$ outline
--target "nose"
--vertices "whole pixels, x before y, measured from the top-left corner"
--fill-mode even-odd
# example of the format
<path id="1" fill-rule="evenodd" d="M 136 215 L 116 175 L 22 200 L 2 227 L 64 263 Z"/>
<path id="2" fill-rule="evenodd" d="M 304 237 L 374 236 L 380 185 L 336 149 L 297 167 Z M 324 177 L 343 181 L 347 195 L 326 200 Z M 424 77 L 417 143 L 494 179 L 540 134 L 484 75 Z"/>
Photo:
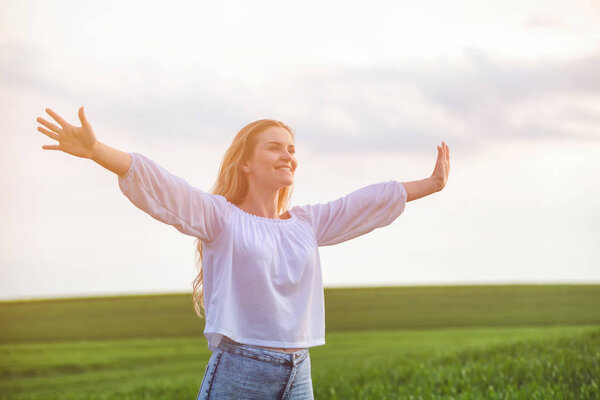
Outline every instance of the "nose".
<path id="1" fill-rule="evenodd" d="M 286 152 L 285 152 L 282 157 L 283 159 L 287 161 L 287 160 L 291 160 L 293 158 L 290 153 Z"/>

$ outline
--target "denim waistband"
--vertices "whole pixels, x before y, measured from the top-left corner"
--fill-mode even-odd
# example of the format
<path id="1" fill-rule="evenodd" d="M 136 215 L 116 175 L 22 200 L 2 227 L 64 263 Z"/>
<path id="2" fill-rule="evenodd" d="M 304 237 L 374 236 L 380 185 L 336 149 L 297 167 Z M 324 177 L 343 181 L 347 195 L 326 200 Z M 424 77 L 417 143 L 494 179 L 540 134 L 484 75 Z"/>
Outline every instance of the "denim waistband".
<path id="1" fill-rule="evenodd" d="M 226 336 L 223 336 L 218 346 L 221 350 L 237 354 L 258 360 L 270 362 L 276 364 L 298 364 L 307 358 L 309 354 L 308 348 L 305 348 L 292 353 L 287 353 L 279 351 L 267 349 L 258 346 L 247 344 L 238 343 L 230 339 Z"/>

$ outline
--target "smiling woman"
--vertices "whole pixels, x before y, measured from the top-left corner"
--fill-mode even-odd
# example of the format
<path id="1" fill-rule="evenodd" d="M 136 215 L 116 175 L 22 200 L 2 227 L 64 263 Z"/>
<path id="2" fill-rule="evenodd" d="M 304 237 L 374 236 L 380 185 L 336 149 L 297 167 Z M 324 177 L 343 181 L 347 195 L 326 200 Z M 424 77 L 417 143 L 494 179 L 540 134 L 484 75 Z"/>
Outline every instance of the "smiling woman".
<path id="1" fill-rule="evenodd" d="M 424 180 L 404 183 L 394 180 L 374 183 L 330 202 L 288 207 L 294 176 L 298 166 L 295 156 L 294 135 L 290 127 L 277 120 L 263 119 L 252 122 L 241 129 L 225 153 L 215 185 L 209 193 L 192 186 L 142 154 L 124 152 L 98 142 L 82 109 L 78 110 L 82 127 L 73 127 L 49 109 L 48 113 L 59 123 L 60 127 L 40 118 L 38 130 L 60 143 L 42 147 L 91 159 L 117 175 L 120 189 L 134 205 L 157 220 L 170 225 L 183 233 L 197 238 L 199 272 L 193 284 L 193 304 L 198 315 L 206 318 L 204 333 L 212 353 L 201 383 L 198 399 L 269 398 L 313 399 L 309 347 L 325 344 L 324 298 L 321 266 L 318 247 L 338 244 L 390 224 L 403 213 L 408 201 L 441 190 L 446 184 L 449 168 L 449 155 L 445 143 L 438 147 L 438 159 L 432 176 Z"/>
<path id="2" fill-rule="evenodd" d="M 279 218 L 278 201 L 278 193 L 281 188 L 293 185 L 293 177 L 298 165 L 295 155 L 295 148 L 291 131 L 287 128 L 279 126 L 271 126 L 256 135 L 252 157 L 241 163 L 241 167 L 249 183 L 249 188 L 244 199 L 237 206 L 251 214 L 275 219 Z"/>

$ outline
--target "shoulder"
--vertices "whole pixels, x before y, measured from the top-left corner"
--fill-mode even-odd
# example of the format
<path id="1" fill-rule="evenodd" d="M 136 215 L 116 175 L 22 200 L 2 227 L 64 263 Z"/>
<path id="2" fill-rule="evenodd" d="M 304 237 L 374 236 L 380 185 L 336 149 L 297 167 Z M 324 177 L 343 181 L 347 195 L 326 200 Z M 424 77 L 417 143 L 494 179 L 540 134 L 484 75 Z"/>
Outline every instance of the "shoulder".
<path id="1" fill-rule="evenodd" d="M 301 222 L 308 223 L 306 224 L 312 225 L 315 218 L 315 214 L 314 205 L 308 204 L 304 205 L 297 205 L 288 210 L 289 215 L 290 214 L 291 218 L 295 218 Z"/>
<path id="2" fill-rule="evenodd" d="M 305 205 L 301 206 L 297 205 L 290 208 L 287 212 L 291 217 L 295 217 L 303 219 L 306 219 L 310 214 L 310 212 L 309 205 Z"/>
<path id="3" fill-rule="evenodd" d="M 204 194 L 209 198 L 216 208 L 220 211 L 221 215 L 227 219 L 231 216 L 235 214 L 235 206 L 226 199 L 223 195 L 210 193 L 205 192 Z"/>

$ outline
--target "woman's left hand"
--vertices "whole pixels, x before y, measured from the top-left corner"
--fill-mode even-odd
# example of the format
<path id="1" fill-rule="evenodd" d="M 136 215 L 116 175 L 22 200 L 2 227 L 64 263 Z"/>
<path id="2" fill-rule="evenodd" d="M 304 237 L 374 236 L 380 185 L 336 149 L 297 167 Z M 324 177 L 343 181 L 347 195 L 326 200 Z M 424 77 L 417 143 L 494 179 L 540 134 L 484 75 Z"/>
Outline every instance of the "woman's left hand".
<path id="1" fill-rule="evenodd" d="M 449 150 L 447 145 L 442 141 L 442 146 L 437 146 L 438 150 L 438 156 L 434 170 L 431 178 L 438 183 L 439 187 L 438 191 L 442 190 L 445 186 L 448 179 L 449 171 L 450 167 L 449 160 Z"/>

